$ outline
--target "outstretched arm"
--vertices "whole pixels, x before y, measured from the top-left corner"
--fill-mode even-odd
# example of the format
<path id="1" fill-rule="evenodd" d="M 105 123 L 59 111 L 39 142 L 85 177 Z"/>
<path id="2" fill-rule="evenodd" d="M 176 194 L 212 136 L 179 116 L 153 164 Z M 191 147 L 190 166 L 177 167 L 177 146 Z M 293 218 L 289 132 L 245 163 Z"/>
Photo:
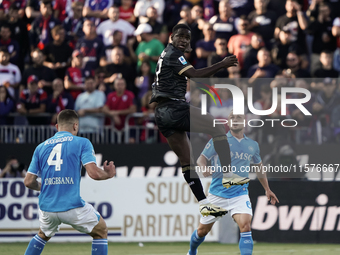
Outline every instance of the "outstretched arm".
<path id="1" fill-rule="evenodd" d="M 265 172 L 263 170 L 262 166 L 263 166 L 262 162 L 254 165 L 257 166 L 257 171 L 256 169 L 257 177 L 265 190 L 265 193 L 268 199 L 271 203 L 271 204 L 275 205 L 277 201 L 278 204 L 279 202 L 279 201 L 275 194 L 270 190 L 267 177 Z"/>
<path id="2" fill-rule="evenodd" d="M 190 68 L 188 70 L 184 71 L 183 75 L 189 78 L 202 78 L 209 77 L 217 72 L 222 68 L 228 68 L 232 66 L 236 66 L 238 65 L 238 61 L 235 55 L 231 55 L 233 56 L 226 57 L 221 61 L 211 66 L 204 68 L 200 69 Z"/>

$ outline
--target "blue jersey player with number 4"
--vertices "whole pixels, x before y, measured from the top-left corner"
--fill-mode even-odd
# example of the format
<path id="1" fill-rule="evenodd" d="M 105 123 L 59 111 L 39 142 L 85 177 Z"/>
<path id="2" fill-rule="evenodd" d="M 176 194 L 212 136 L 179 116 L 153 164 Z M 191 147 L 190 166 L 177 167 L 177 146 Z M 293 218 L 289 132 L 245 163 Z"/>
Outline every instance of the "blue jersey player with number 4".
<path id="1" fill-rule="evenodd" d="M 98 212 L 89 204 L 84 201 L 80 196 L 81 168 L 83 164 L 89 176 L 96 180 L 105 180 L 114 177 L 116 173 L 114 163 L 105 161 L 103 170 L 97 167 L 92 144 L 88 139 L 76 136 L 79 128 L 79 118 L 76 112 L 72 110 L 64 110 L 59 113 L 56 126 L 58 131 L 53 137 L 38 145 L 35 151 L 24 182 L 27 187 L 34 190 L 40 191 L 39 200 L 39 214 L 40 228 L 38 234 L 33 237 L 26 250 L 25 255 L 40 255 L 47 241 L 59 231 L 60 225 L 62 223 L 70 225 L 75 229 L 83 233 L 88 234 L 93 237 L 92 248 L 92 255 L 107 255 L 108 251 L 107 236 L 107 227 L 105 222 Z M 41 176 L 41 183 L 36 179 Z"/>
<path id="2" fill-rule="evenodd" d="M 206 177 L 212 174 L 212 181 L 210 186 L 208 199 L 212 203 L 228 211 L 238 225 L 240 230 L 240 236 L 239 246 L 241 255 L 251 255 L 253 250 L 253 243 L 251 231 L 252 208 L 248 193 L 248 184 L 241 186 L 232 186 L 228 188 L 222 185 L 223 172 L 215 170 L 220 170 L 221 164 L 218 155 L 215 150 L 212 140 L 210 140 L 198 159 L 197 163 L 204 175 Z M 265 190 L 266 196 L 273 206 L 278 200 L 275 194 L 270 190 L 266 176 L 262 169 L 262 163 L 258 143 L 244 135 L 244 126 L 245 120 L 244 115 L 234 115 L 232 111 L 228 118 L 228 123 L 230 130 L 227 134 L 230 150 L 232 171 L 242 177 L 248 177 L 251 162 L 255 165 L 257 176 L 262 185 Z M 198 229 L 193 232 L 190 242 L 190 249 L 187 255 L 196 255 L 198 246 L 204 241 L 205 237 L 210 231 L 215 222 L 219 219 L 210 215 L 206 217 L 201 217 L 200 223 Z M 211 165 L 215 168 L 207 168 L 207 160 L 211 160 Z M 214 173 L 205 169 L 211 170 L 215 169 Z"/>

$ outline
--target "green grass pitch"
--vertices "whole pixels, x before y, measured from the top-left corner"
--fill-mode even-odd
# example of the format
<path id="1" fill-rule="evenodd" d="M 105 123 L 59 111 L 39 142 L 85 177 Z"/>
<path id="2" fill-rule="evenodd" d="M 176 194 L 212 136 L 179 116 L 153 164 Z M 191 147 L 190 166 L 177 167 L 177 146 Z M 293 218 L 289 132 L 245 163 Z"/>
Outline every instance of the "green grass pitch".
<path id="1" fill-rule="evenodd" d="M 253 254 L 270 255 L 321 255 L 336 255 L 340 254 L 340 245 L 332 244 L 288 244 L 266 243 L 256 243 L 254 246 L 254 250 Z M 138 243 L 109 243 L 109 255 L 182 255 L 187 255 L 189 242 L 177 242 L 175 243 L 144 243 L 142 248 Z M 91 242 L 87 243 L 47 243 L 42 254 L 55 255 L 63 254 L 64 255 L 82 255 L 91 254 Z M 209 243 L 208 242 L 202 244 L 199 248 L 199 255 L 235 255 L 240 254 L 237 244 L 229 244 Z M 0 254 L 15 255 L 23 255 L 27 246 L 27 243 L 0 243 Z"/>

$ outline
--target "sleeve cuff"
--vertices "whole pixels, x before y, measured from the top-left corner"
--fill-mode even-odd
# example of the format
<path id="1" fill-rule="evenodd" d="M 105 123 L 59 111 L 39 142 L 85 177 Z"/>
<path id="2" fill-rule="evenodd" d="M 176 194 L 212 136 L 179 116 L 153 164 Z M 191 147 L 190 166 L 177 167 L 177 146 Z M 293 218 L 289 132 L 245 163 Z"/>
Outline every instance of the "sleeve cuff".
<path id="1" fill-rule="evenodd" d="M 193 67 L 192 65 L 189 65 L 185 67 L 178 72 L 179 75 L 181 75 L 187 70 Z"/>

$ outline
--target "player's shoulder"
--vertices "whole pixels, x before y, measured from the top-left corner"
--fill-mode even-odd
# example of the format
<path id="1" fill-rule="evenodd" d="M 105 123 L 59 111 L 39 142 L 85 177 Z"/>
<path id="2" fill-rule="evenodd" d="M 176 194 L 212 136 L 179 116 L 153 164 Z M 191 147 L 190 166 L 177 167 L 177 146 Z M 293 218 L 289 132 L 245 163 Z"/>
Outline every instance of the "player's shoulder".
<path id="1" fill-rule="evenodd" d="M 259 148 L 259 146 L 258 142 L 248 137 L 247 138 L 248 145 L 254 147 L 255 149 Z"/>
<path id="2" fill-rule="evenodd" d="M 170 43 L 164 50 L 162 54 L 165 55 L 162 57 L 167 58 L 178 57 L 183 55 L 183 54 L 180 50 L 176 48 Z"/>

